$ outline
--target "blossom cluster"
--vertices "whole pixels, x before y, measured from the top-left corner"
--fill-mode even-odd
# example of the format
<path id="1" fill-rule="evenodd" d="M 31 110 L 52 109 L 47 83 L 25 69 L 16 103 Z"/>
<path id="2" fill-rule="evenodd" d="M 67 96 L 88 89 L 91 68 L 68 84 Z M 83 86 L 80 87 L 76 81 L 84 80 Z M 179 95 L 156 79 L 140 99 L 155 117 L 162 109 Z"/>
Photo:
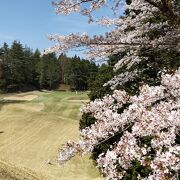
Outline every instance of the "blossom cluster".
<path id="1" fill-rule="evenodd" d="M 100 154 L 97 160 L 98 166 L 108 179 L 119 179 L 124 176 L 126 170 L 132 166 L 132 161 L 137 160 L 144 166 L 149 166 L 152 170 L 152 172 L 147 179 L 157 179 L 161 180 L 172 176 L 174 171 L 177 174 L 180 166 L 180 145 L 176 143 L 176 139 L 180 130 L 180 91 L 176 91 L 180 89 L 180 67 L 179 70 L 173 75 L 166 74 L 162 76 L 162 85 L 158 86 L 151 86 L 145 85 L 141 87 L 139 95 L 129 96 L 125 91 L 117 90 L 114 91 L 113 95 L 107 95 L 101 100 L 97 100 L 91 102 L 82 109 L 83 112 L 92 114 L 97 120 L 96 122 L 89 127 L 87 127 L 80 132 L 80 138 L 79 142 L 68 142 L 65 146 L 63 150 L 59 152 L 58 162 L 63 163 L 78 152 L 82 155 L 93 151 L 94 147 L 100 144 L 119 132 L 123 133 L 119 141 L 114 144 L 113 148 L 109 149 L 106 153 Z M 144 137 L 151 137 L 150 145 L 142 144 L 140 139 Z M 118 109 L 128 102 L 129 106 L 121 113 L 118 113 Z"/>
<path id="2" fill-rule="evenodd" d="M 110 86 L 111 89 L 114 90 L 119 86 L 120 86 L 126 83 L 126 82 L 133 81 L 137 76 L 138 78 L 138 71 L 136 70 L 132 71 L 129 71 L 131 72 L 127 71 L 125 72 L 113 77 L 112 79 L 103 85 L 104 86 Z"/>

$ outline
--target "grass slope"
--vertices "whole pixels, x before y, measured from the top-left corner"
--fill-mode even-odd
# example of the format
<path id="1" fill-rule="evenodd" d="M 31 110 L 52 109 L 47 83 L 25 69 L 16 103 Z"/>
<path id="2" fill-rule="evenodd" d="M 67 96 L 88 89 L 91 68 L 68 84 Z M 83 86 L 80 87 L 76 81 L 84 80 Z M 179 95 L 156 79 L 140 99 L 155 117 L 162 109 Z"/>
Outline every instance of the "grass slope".
<path id="1" fill-rule="evenodd" d="M 69 139 L 74 140 L 78 139 L 78 129 L 80 114 L 79 109 L 83 102 L 87 102 L 88 98 L 85 93 L 59 92 L 39 92 L 35 91 L 35 92 L 19 94 L 14 94 L 14 96 L 36 95 L 37 97 L 31 101 L 17 101 L 13 103 L 12 101 L 1 101 L 0 104 L 0 179 L 5 179 L 9 180 L 14 179 L 25 179 L 34 180 L 38 179 L 45 180 L 83 180 L 100 179 L 99 172 L 94 166 L 92 161 L 87 157 L 83 158 L 75 157 L 65 165 L 61 167 L 56 164 L 55 157 L 59 147 Z M 51 164 L 47 164 L 45 160 L 50 160 Z M 0 98 L 4 97 L 2 94 Z"/>

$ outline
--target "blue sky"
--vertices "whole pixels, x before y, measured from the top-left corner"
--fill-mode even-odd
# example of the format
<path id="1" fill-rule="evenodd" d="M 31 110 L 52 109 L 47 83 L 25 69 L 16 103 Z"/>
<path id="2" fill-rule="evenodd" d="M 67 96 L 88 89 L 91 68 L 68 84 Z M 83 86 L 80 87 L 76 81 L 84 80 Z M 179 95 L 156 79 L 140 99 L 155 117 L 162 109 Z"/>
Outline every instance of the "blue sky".
<path id="1" fill-rule="evenodd" d="M 42 51 L 44 49 L 49 47 L 54 44 L 48 40 L 47 37 L 48 34 L 61 34 L 65 35 L 74 32 L 88 32 L 90 35 L 103 33 L 109 29 L 103 28 L 98 26 L 94 24 L 89 25 L 87 22 L 87 17 L 83 17 L 77 14 L 73 14 L 69 16 L 64 16 L 56 15 L 54 8 L 51 4 L 52 0 L 1 0 L 0 9 L 0 18 L 1 16 L 0 25 L 0 46 L 2 46 L 3 42 L 7 42 L 10 46 L 13 40 L 19 40 L 24 45 L 26 45 L 34 49 L 38 48 Z M 68 55 L 72 55 L 76 52 L 72 52 Z M 104 14 L 105 10 L 100 13 Z M 78 54 L 78 52 L 75 53 Z"/>

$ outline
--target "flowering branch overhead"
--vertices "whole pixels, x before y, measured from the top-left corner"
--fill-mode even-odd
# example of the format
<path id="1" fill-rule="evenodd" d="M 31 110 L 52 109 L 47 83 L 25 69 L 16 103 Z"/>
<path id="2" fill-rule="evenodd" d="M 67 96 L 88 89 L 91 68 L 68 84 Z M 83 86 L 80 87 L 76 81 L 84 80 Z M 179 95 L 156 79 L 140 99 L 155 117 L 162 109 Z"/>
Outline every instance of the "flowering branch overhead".
<path id="1" fill-rule="evenodd" d="M 180 49 L 180 32 L 178 28 L 172 29 L 168 15 L 163 23 L 145 23 L 146 20 L 154 17 L 154 14 L 167 14 L 167 11 L 161 6 L 165 4 L 154 1 L 147 0 L 149 1 L 144 0 L 136 1 L 138 0 L 133 0 L 131 4 L 125 7 L 130 10 L 129 16 L 126 16 L 114 19 L 103 18 L 99 20 L 99 24 L 104 24 L 111 25 L 116 24 L 118 27 L 103 36 L 102 35 L 98 36 L 90 37 L 85 33 L 81 34 L 71 34 L 67 36 L 53 35 L 49 36 L 49 39 L 55 41 L 57 44 L 52 48 L 47 49 L 46 53 L 53 52 L 65 52 L 71 49 L 75 48 L 83 47 L 87 47 L 87 55 L 91 58 L 102 57 L 106 57 L 112 54 L 116 54 L 117 52 L 131 50 L 136 50 L 136 51 L 145 46 L 160 48 L 173 48 Z M 67 14 L 74 11 L 77 11 L 81 13 L 85 11 L 85 10 L 90 12 L 94 10 L 103 6 L 109 2 L 102 0 L 97 1 L 91 0 L 84 1 L 74 0 L 69 1 L 63 0 L 58 3 L 54 3 L 57 8 L 57 13 Z M 162 30 L 162 35 L 160 35 L 156 38 L 152 40 L 148 35 L 149 30 L 153 31 Z M 90 3 L 90 7 L 83 6 L 84 3 Z M 139 11 L 141 13 L 135 14 L 134 10 Z M 174 42 L 174 38 L 178 38 L 178 40 Z M 120 2 L 114 1 L 116 5 Z M 157 5 L 153 6 L 153 2 Z M 112 7 L 114 5 L 114 3 L 111 3 Z M 129 28 L 134 30 L 129 31 Z"/>

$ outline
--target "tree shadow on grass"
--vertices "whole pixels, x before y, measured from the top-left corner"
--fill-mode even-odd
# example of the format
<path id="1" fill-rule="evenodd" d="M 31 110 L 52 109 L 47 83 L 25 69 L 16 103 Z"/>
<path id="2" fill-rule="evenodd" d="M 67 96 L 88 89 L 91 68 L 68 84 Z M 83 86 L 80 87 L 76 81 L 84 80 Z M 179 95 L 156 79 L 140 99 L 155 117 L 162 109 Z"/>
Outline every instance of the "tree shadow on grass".
<path id="1" fill-rule="evenodd" d="M 8 100 L 0 99 L 0 111 L 4 105 L 11 104 L 16 104 L 26 102 L 25 100 Z M 0 133 L 1 133 L 1 132 L 0 131 Z"/>

